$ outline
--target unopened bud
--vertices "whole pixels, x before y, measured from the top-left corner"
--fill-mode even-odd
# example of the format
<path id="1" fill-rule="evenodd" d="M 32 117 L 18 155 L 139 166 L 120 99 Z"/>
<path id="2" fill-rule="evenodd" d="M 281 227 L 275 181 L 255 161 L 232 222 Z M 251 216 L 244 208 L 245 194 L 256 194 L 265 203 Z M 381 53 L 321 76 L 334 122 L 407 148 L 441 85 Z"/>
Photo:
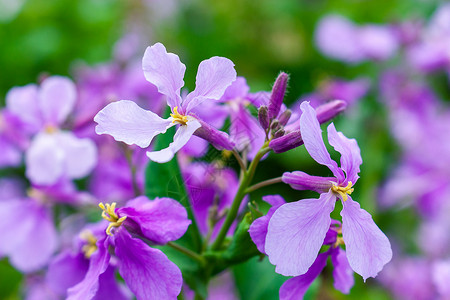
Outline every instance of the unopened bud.
<path id="1" fill-rule="evenodd" d="M 317 118 L 320 124 L 325 123 L 329 121 L 335 117 L 340 113 L 346 109 L 347 105 L 346 101 L 340 100 L 334 100 L 319 106 L 316 109 Z"/>
<path id="2" fill-rule="evenodd" d="M 286 90 L 287 84 L 289 77 L 286 73 L 282 72 L 281 72 L 277 78 L 272 89 L 272 91 L 268 108 L 268 115 L 270 119 L 273 119 L 277 117 L 280 111 L 282 105 Z"/>
<path id="3" fill-rule="evenodd" d="M 258 120 L 263 129 L 266 130 L 268 127 L 269 129 L 270 121 L 268 114 L 268 110 L 267 106 L 263 105 L 258 109 Z"/>
<path id="4" fill-rule="evenodd" d="M 286 109 L 280 116 L 278 119 L 281 125 L 285 126 L 289 120 L 292 114 L 292 111 L 290 109 Z"/>
<path id="5" fill-rule="evenodd" d="M 274 120 L 273 120 L 270 127 L 272 131 L 277 131 L 280 127 L 281 126 L 280 122 L 276 119 Z"/>
<path id="6" fill-rule="evenodd" d="M 303 143 L 302 137 L 299 129 L 289 133 L 278 138 L 275 138 L 270 141 L 269 146 L 276 153 L 282 153 L 295 148 L 302 145 Z"/>
<path id="7" fill-rule="evenodd" d="M 285 133 L 285 132 L 284 128 L 281 128 L 277 130 L 273 135 L 274 138 L 278 138 L 283 136 Z"/>

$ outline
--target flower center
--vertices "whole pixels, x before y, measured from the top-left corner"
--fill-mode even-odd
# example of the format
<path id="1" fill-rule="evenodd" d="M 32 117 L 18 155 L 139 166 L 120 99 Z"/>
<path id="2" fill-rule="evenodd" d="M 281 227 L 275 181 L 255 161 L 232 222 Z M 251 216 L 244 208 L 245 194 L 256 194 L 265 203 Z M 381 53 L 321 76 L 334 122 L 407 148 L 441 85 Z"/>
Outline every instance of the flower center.
<path id="1" fill-rule="evenodd" d="M 188 120 L 187 116 L 183 115 L 181 115 L 178 111 L 178 107 L 175 107 L 173 110 L 173 114 L 170 114 L 170 115 L 173 119 L 172 123 L 178 123 L 182 125 L 187 125 L 185 124 L 189 121 Z"/>
<path id="2" fill-rule="evenodd" d="M 45 126 L 45 127 L 44 131 L 49 134 L 53 134 L 53 133 L 57 132 L 57 127 L 56 127 L 52 125 L 49 125 Z"/>
<path id="3" fill-rule="evenodd" d="M 90 230 L 85 230 L 80 233 L 80 238 L 85 241 L 86 241 L 86 244 L 82 246 L 82 251 L 87 259 L 89 259 L 92 255 L 98 248 L 96 244 L 97 243 L 97 239 L 92 233 Z"/>
<path id="4" fill-rule="evenodd" d="M 103 210 L 102 215 L 102 217 L 106 220 L 110 222 L 106 230 L 106 233 L 111 236 L 112 236 L 111 229 L 114 227 L 120 227 L 127 217 L 128 216 L 126 216 L 119 218 L 119 217 L 115 212 L 116 203 L 114 201 L 110 206 L 107 202 L 105 206 L 103 203 L 99 203 L 99 207 Z"/>
<path id="5" fill-rule="evenodd" d="M 352 183 L 353 182 L 349 181 L 347 186 L 345 187 L 334 185 L 331 188 L 332 191 L 339 194 L 342 198 L 344 202 L 345 201 L 348 199 L 348 195 L 350 195 L 354 190 L 354 188 L 352 188 Z"/>

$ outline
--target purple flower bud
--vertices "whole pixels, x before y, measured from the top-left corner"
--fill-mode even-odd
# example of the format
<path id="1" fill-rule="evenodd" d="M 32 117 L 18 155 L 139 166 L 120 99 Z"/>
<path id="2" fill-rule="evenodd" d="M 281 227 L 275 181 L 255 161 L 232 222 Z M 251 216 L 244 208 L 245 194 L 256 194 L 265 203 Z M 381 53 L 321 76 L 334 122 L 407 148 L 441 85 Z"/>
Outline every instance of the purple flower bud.
<path id="1" fill-rule="evenodd" d="M 278 131 L 276 130 L 280 129 L 281 124 L 280 123 L 276 118 L 275 120 L 273 120 L 270 127 L 272 131 Z"/>
<path id="2" fill-rule="evenodd" d="M 270 141 L 269 146 L 276 153 L 282 153 L 300 146 L 303 144 L 303 140 L 299 129 L 282 136 L 274 139 Z"/>
<path id="3" fill-rule="evenodd" d="M 272 91 L 268 108 L 268 114 L 270 119 L 273 119 L 277 117 L 280 111 L 281 105 L 282 105 L 286 90 L 286 88 L 289 76 L 285 73 L 281 72 L 277 78 L 274 84 Z"/>
<path id="4" fill-rule="evenodd" d="M 292 114 L 292 111 L 290 109 L 286 109 L 280 116 L 278 119 L 281 125 L 285 126 L 289 120 Z"/>
<path id="5" fill-rule="evenodd" d="M 320 124 L 325 123 L 329 121 L 335 117 L 340 113 L 346 109 L 347 105 L 346 101 L 340 100 L 334 100 L 319 106 L 316 109 L 317 118 Z"/>
<path id="6" fill-rule="evenodd" d="M 268 114 L 268 110 L 267 106 L 263 105 L 259 107 L 258 114 L 258 120 L 263 129 L 266 130 L 268 127 L 269 129 L 270 121 Z"/>
<path id="7" fill-rule="evenodd" d="M 278 138 L 283 136 L 285 133 L 285 132 L 284 128 L 281 128 L 277 130 L 273 135 L 274 138 Z"/>
<path id="8" fill-rule="evenodd" d="M 230 139 L 227 133 L 220 131 L 203 121 L 199 119 L 197 119 L 202 126 L 195 131 L 194 135 L 198 136 L 210 142 L 213 146 L 219 150 L 224 150 L 222 149 L 231 150 L 234 148 L 234 143 Z"/>

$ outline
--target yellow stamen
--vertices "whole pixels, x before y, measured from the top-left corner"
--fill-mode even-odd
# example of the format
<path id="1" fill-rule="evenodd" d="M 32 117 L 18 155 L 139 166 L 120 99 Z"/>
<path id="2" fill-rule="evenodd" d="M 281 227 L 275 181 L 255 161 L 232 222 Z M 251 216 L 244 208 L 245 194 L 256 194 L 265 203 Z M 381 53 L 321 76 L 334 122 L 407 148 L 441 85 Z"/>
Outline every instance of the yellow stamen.
<path id="1" fill-rule="evenodd" d="M 57 128 L 55 126 L 51 125 L 47 125 L 45 128 L 45 132 L 51 134 L 56 132 L 57 130 Z"/>
<path id="2" fill-rule="evenodd" d="M 105 206 L 103 203 L 99 203 L 99 207 L 103 210 L 102 215 L 102 217 L 106 220 L 110 222 L 106 230 L 106 233 L 111 236 L 113 236 L 112 235 L 111 231 L 112 227 L 120 227 L 127 217 L 128 216 L 126 216 L 119 218 L 119 217 L 115 212 L 116 204 L 114 201 L 110 206 L 107 202 Z"/>
<path id="3" fill-rule="evenodd" d="M 345 245 L 344 240 L 342 236 L 342 229 L 341 227 L 337 229 L 337 237 L 336 241 L 333 245 L 333 248 L 335 248 L 339 246 L 340 245 Z"/>
<path id="4" fill-rule="evenodd" d="M 82 246 L 82 251 L 87 259 L 89 259 L 92 255 L 98 248 L 96 244 L 97 243 L 97 239 L 92 233 L 90 230 L 85 230 L 80 233 L 80 238 L 88 243 Z"/>
<path id="5" fill-rule="evenodd" d="M 353 182 L 349 181 L 347 186 L 345 187 L 334 185 L 332 186 L 331 190 L 334 192 L 340 194 L 344 202 L 348 199 L 348 195 L 350 195 L 354 190 L 354 188 L 352 188 L 352 183 Z"/>
<path id="6" fill-rule="evenodd" d="M 189 121 L 188 120 L 187 116 L 183 115 L 181 115 L 178 111 L 178 107 L 175 107 L 173 110 L 173 114 L 170 114 L 170 115 L 173 119 L 172 123 L 178 123 L 182 125 L 187 125 L 185 124 Z"/>

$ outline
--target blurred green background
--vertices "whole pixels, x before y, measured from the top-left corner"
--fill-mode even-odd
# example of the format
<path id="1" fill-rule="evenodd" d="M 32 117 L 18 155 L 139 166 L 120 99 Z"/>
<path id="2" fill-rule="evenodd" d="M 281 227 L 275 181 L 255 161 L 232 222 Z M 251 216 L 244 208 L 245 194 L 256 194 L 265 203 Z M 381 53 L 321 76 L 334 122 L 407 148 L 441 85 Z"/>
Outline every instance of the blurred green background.
<path id="1" fill-rule="evenodd" d="M 294 103 L 301 95 L 315 91 L 322 81 L 334 76 L 346 79 L 367 76 L 375 83 L 383 65 L 371 63 L 350 66 L 328 59 L 320 54 L 314 46 L 313 35 L 318 19 L 329 13 L 341 14 L 358 23 L 390 23 L 408 19 L 426 19 L 438 5 L 439 1 L 385 0 L 248 0 L 213 1 L 199 0 L 189 1 L 85 0 L 0 0 L 0 105 L 4 100 L 5 93 L 13 86 L 36 82 L 41 74 L 54 74 L 71 75 L 75 65 L 82 63 L 92 65 L 112 60 L 114 44 L 127 32 L 136 30 L 147 40 L 136 53 L 143 53 L 147 43 L 162 42 L 170 52 L 177 53 L 187 67 L 185 79 L 188 88 L 193 89 L 198 64 L 203 60 L 215 55 L 228 57 L 235 63 L 238 75 L 246 77 L 252 91 L 269 90 L 279 71 L 283 70 L 291 75 L 286 104 Z M 389 135 L 384 108 L 378 101 L 376 91 L 372 90 L 367 97 L 348 113 L 337 118 L 337 127 L 347 135 L 358 140 L 363 157 L 362 175 L 354 195 L 364 208 L 373 214 L 380 227 L 395 235 L 414 228 L 414 215 L 412 211 L 377 213 L 376 200 L 376 189 L 396 160 L 396 148 Z M 241 299 L 276 299 L 279 287 L 284 279 L 273 272 L 273 268 L 267 261 L 259 263 L 254 259 L 234 269 Z M 331 289 L 330 278 L 326 276 L 314 284 L 308 297 L 323 299 L 390 299 L 389 295 L 373 279 L 364 285 L 360 277 L 355 275 L 356 283 L 350 295 L 343 295 Z M 318 175 L 322 172 L 302 148 L 269 159 L 260 168 L 256 180 L 298 169 Z M 0 299 L 20 299 L 17 293 L 21 277 L 3 259 L 0 263 Z M 272 190 L 266 189 L 252 196 L 257 201 L 263 193 L 282 193 L 290 202 L 304 195 L 277 184 Z"/>

